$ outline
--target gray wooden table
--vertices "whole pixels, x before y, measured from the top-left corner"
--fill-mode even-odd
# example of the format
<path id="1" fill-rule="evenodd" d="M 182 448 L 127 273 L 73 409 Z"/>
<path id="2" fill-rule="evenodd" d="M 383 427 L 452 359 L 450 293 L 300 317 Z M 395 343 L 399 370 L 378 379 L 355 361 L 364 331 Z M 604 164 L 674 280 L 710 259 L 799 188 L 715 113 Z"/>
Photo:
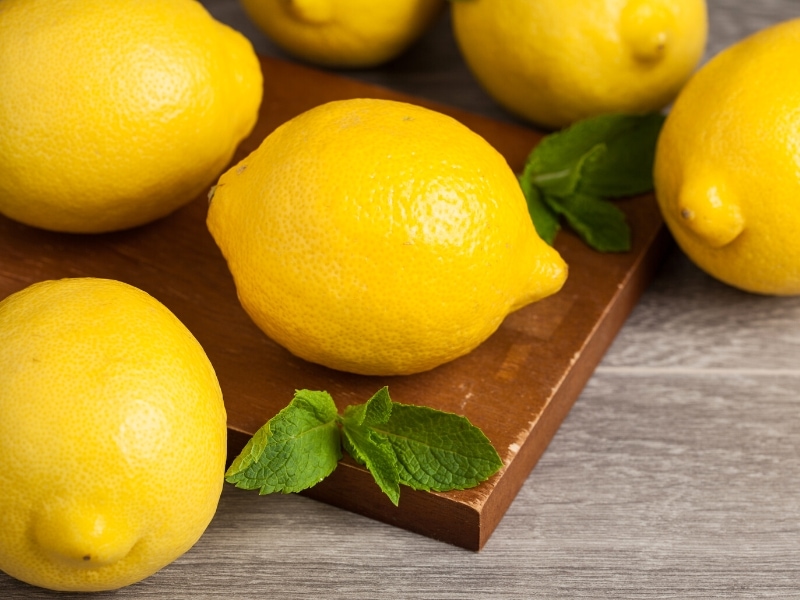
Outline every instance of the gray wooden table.
<path id="1" fill-rule="evenodd" d="M 767 298 L 744 294 L 713 281 L 673 250 L 484 550 L 477 554 L 409 533 L 299 496 L 262 497 L 226 486 L 216 517 L 198 544 L 179 560 L 143 582 L 112 594 L 95 594 L 93 598 L 293 598 L 446 599 L 465 598 L 800 598 L 800 298 Z M 351 76 L 503 119 L 508 119 L 475 84 L 460 59 L 446 18 L 413 49 L 388 67 Z M 707 57 L 757 29 L 800 14 L 799 0 L 709 0 L 711 31 Z M 214 15 L 250 36 L 258 52 L 281 56 L 244 17 L 236 0 L 206 0 Z M 72 598 L 26 586 L 0 573 L 0 598 Z"/>

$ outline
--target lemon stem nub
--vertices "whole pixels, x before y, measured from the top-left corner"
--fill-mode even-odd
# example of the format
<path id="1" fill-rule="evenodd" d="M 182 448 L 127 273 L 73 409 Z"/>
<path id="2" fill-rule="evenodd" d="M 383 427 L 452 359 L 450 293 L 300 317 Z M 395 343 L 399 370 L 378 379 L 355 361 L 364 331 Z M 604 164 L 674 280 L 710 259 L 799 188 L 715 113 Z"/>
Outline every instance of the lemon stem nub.
<path id="1" fill-rule="evenodd" d="M 627 5 L 621 13 L 620 34 L 635 59 L 642 62 L 660 61 L 667 53 L 669 43 L 675 28 L 675 15 L 665 7 L 657 4 L 650 0 L 634 0 Z"/>
<path id="2" fill-rule="evenodd" d="M 720 248 L 732 242 L 743 231 L 745 223 L 740 207 L 731 193 L 723 183 L 709 183 L 697 182 L 687 184 L 681 192 L 679 199 L 680 224 L 690 231 L 708 246 L 714 248 Z"/>

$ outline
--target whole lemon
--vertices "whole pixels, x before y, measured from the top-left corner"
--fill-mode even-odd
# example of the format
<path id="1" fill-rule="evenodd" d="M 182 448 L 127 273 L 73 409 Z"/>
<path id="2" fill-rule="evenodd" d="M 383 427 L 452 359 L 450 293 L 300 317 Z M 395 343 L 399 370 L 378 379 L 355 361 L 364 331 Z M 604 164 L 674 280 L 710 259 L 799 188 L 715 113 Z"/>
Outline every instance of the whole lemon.
<path id="1" fill-rule="evenodd" d="M 478 81 L 497 102 L 513 114 L 546 128 L 561 128 L 579 120 L 607 113 L 645 113 L 659 110 L 672 101 L 702 57 L 707 35 L 706 5 L 704 0 L 460 0 L 451 2 L 454 33 L 465 61 Z"/>
<path id="2" fill-rule="evenodd" d="M 260 65 L 249 42 L 240 34 L 213 20 L 197 1 L 189 0 L 3 0 L 0 4 L 0 71 L 4 82 L 0 89 L 0 214 L 40 228 L 70 232 L 102 232 L 132 227 L 163 217 L 205 191 L 231 159 L 236 146 L 254 125 L 262 92 Z"/>
<path id="3" fill-rule="evenodd" d="M 89 591 L 114 589 L 139 581 L 176 559 L 197 541 L 214 515 L 222 488 L 226 450 L 226 415 L 214 370 L 196 339 L 167 308 L 139 289 L 113 280 L 78 278 L 37 283 L 0 301 L 0 511 L 0 569 L 24 582 L 56 590 Z"/>
<path id="4" fill-rule="evenodd" d="M 393 0 L 384 2 L 371 0 L 240 0 L 243 8 L 256 25 L 276 44 L 291 55 L 318 65 L 343 68 L 370 67 L 387 62 L 402 53 L 426 31 L 443 9 L 445 0 Z"/>
<path id="5" fill-rule="evenodd" d="M 409 374 L 426 370 L 470 352 L 496 330 L 507 313 L 560 290 L 568 271 L 559 254 L 536 235 L 518 180 L 502 156 L 490 144 L 456 120 L 435 111 L 402 102 L 372 99 L 355 99 L 328 103 L 310 110 L 280 126 L 253 153 L 221 177 L 213 194 L 207 220 L 209 229 L 226 258 L 244 308 L 264 333 L 299 357 L 340 370 L 373 375 Z"/>
<path id="6" fill-rule="evenodd" d="M 800 65 L 800 18 L 765 29 L 719 53 L 692 78 L 676 101 L 660 135 L 655 160 L 654 179 L 656 194 L 664 219 L 680 247 L 703 270 L 727 284 L 755 293 L 786 295 L 800 294 Z"/>

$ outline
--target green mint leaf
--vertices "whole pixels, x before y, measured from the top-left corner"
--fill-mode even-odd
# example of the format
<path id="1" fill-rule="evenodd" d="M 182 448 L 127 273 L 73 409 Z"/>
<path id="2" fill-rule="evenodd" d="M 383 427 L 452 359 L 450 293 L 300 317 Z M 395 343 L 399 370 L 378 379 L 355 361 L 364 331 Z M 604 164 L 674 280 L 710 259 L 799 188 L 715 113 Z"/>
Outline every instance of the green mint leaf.
<path id="1" fill-rule="evenodd" d="M 390 418 L 393 406 L 387 387 L 383 387 L 365 403 L 346 407 L 341 421 L 343 434 L 343 447 L 358 462 L 367 467 L 382 491 L 387 494 L 395 506 L 399 501 L 400 491 L 396 457 L 392 448 L 386 439 L 373 431 L 368 427 L 386 423 Z"/>
<path id="2" fill-rule="evenodd" d="M 551 245 L 558 231 L 559 216 L 563 216 L 588 245 L 602 252 L 630 250 L 630 231 L 623 214 L 617 207 L 603 202 L 603 198 L 641 194 L 653 188 L 652 172 L 657 140 L 665 119 L 663 115 L 655 113 L 646 115 L 604 115 L 580 121 L 563 130 L 547 136 L 531 151 L 519 180 L 528 205 L 529 212 L 540 236 Z"/>
<path id="3" fill-rule="evenodd" d="M 581 165 L 580 181 L 575 190 L 585 194 L 604 197 L 620 197 L 641 194 L 653 189 L 653 168 L 657 140 L 665 119 L 664 115 L 656 113 L 641 116 L 619 115 L 600 118 L 602 127 L 605 131 L 605 152 L 592 154 L 585 159 Z"/>
<path id="4" fill-rule="evenodd" d="M 266 423 L 248 442 L 240 454 L 233 462 L 225 474 L 225 480 L 243 489 L 259 489 L 261 495 L 276 492 L 288 493 L 300 491 L 313 486 L 331 473 L 341 457 L 341 444 L 337 408 L 328 393 L 305 390 L 298 390 L 289 405 Z"/>
<path id="5" fill-rule="evenodd" d="M 595 117 L 580 121 L 561 131 L 546 136 L 528 157 L 523 176 L 546 193 L 557 196 L 564 196 L 577 191 L 593 195 L 616 197 L 643 193 L 653 188 L 652 171 L 656 142 L 665 117 L 660 114 L 655 113 L 641 116 L 614 114 Z"/>
<path id="6" fill-rule="evenodd" d="M 523 176 L 544 193 L 560 196 L 573 193 L 579 185 L 583 166 L 588 160 L 598 157 L 607 151 L 606 146 L 600 141 L 587 147 L 582 144 L 580 138 L 560 137 L 571 130 L 564 131 L 545 137 L 530 155 L 524 171 Z"/>
<path id="7" fill-rule="evenodd" d="M 343 443 L 345 450 L 358 462 L 367 467 L 381 490 L 387 495 L 394 505 L 398 506 L 400 493 L 397 460 L 393 449 L 387 440 L 364 425 L 358 426 L 344 419 L 342 430 L 344 434 Z"/>
<path id="8" fill-rule="evenodd" d="M 548 244 L 552 246 L 556 236 L 560 228 L 558 217 L 542 200 L 542 195 L 538 188 L 528 179 L 523 177 L 519 177 L 520 184 L 526 199 L 528 210 L 535 228 L 539 236 Z"/>
<path id="9" fill-rule="evenodd" d="M 572 229 L 591 247 L 602 252 L 620 252 L 629 250 L 631 246 L 631 238 L 630 229 L 625 219 L 625 214 L 611 202 L 584 193 L 575 193 L 564 197 L 544 196 L 544 200 L 552 210 L 565 217 Z"/>
<path id="10" fill-rule="evenodd" d="M 393 403 L 392 414 L 387 423 L 371 427 L 390 443 L 397 458 L 397 465 L 400 482 L 418 490 L 446 491 L 474 487 L 498 471 L 502 465 L 502 461 L 491 443 L 482 432 L 464 417 L 426 407 Z"/>
<path id="11" fill-rule="evenodd" d="M 346 407 L 344 413 L 344 420 L 354 426 L 381 424 L 385 423 L 390 417 L 392 409 L 392 402 L 389 395 L 387 387 L 383 387 L 377 392 L 365 403 Z"/>

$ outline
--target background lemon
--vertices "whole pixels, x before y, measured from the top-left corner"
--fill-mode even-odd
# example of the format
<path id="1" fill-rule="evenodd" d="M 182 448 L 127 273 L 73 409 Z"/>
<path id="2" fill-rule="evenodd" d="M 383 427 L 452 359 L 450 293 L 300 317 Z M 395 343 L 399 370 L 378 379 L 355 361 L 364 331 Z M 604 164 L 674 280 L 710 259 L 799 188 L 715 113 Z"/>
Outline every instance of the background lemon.
<path id="1" fill-rule="evenodd" d="M 659 110 L 672 101 L 701 58 L 707 35 L 705 0 L 458 0 L 451 2 L 454 32 L 465 61 L 478 81 L 495 100 L 513 114 L 546 128 L 559 128 L 581 119 L 607 113 L 644 113 Z"/>
<path id="2" fill-rule="evenodd" d="M 290 54 L 315 64 L 333 67 L 369 67 L 383 63 L 397 56 L 415 41 L 432 23 L 444 6 L 444 0 L 394 0 L 388 1 L 358 0 L 240 0 L 243 8 L 256 25 L 275 43 Z"/>
<path id="3" fill-rule="evenodd" d="M 251 155 L 220 177 L 208 213 L 208 226 L 229 264 L 244 308 L 267 335 L 300 357 L 334 368 L 364 374 L 405 374 L 426 370 L 467 353 L 495 331 L 507 313 L 559 290 L 567 274 L 561 257 L 536 235 L 517 179 L 501 155 L 482 138 L 448 116 L 410 104 L 382 100 L 360 99 L 329 103 L 310 110 L 276 129 Z"/>
<path id="4" fill-rule="evenodd" d="M 205 530 L 215 511 L 222 488 L 226 448 L 226 416 L 216 376 L 202 348 L 175 316 L 148 294 L 120 282 L 89 278 L 41 282 L 0 301 L 0 534 L 0 569 L 17 578 L 50 589 L 88 591 L 118 588 L 145 578 L 187 551 Z"/>
<path id="5" fill-rule="evenodd" d="M 30 225 L 69 232 L 99 232 L 131 227 L 164 216 L 205 191 L 229 161 L 237 144 L 253 128 L 262 94 L 260 66 L 249 42 L 237 32 L 213 20 L 199 3 L 189 0 L 3 0 L 0 4 L 0 71 L 3 81 L 0 91 L 0 213 Z"/>
<path id="6" fill-rule="evenodd" d="M 769 294 L 800 294 L 800 59 L 800 18 L 761 31 L 718 54 L 692 78 L 675 103 L 660 136 L 656 154 L 655 181 L 657 197 L 666 222 L 681 248 L 697 265 L 716 278 L 747 291 Z"/>

